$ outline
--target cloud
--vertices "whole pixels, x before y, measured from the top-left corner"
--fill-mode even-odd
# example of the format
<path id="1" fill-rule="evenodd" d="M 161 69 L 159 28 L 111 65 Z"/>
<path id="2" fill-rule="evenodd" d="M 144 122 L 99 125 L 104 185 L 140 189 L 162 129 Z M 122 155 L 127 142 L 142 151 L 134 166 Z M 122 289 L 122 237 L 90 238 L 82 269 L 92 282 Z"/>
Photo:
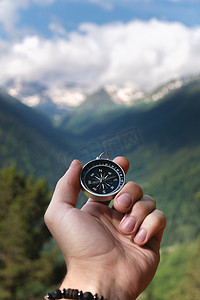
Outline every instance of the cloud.
<path id="1" fill-rule="evenodd" d="M 76 85 L 82 90 L 86 89 L 90 90 L 95 89 L 108 84 L 129 85 L 131 84 L 139 89 L 147 91 L 169 80 L 183 76 L 193 74 L 200 72 L 200 27 L 189 28 L 179 23 L 174 23 L 164 22 L 153 19 L 146 22 L 137 20 L 127 23 L 112 23 L 105 25 L 99 25 L 88 23 L 81 24 L 78 30 L 73 32 L 68 33 L 59 25 L 53 24 L 51 27 L 55 35 L 52 39 L 46 39 L 36 35 L 28 36 L 17 42 L 0 42 L 0 49 L 1 53 L 0 62 L 1 67 L 0 80 L 0 85 L 4 85 L 8 80 L 17 78 L 18 80 L 33 81 L 40 81 L 50 87 L 61 88 L 65 87 L 72 83 Z"/>
<path id="2" fill-rule="evenodd" d="M 10 0 L 0 0 L 0 22 L 3 26 L 4 33 L 8 36 L 14 39 L 18 38 L 20 36 L 24 35 L 24 33 L 28 30 L 26 29 L 19 29 L 17 28 L 17 24 L 20 19 L 21 15 L 20 14 L 20 10 L 26 10 L 32 6 L 33 4 L 41 6 L 45 6 L 53 4 L 56 0 L 14 0 L 16 1 Z"/>
<path id="3" fill-rule="evenodd" d="M 62 25 L 57 22 L 53 22 L 49 24 L 49 28 L 52 33 L 56 36 L 60 36 L 67 37 L 67 32 L 62 26 Z"/>
<path id="4" fill-rule="evenodd" d="M 11 36 L 15 36 L 17 32 L 15 25 L 18 21 L 19 19 L 19 15 L 18 11 L 21 9 L 26 9 L 28 6 L 28 0 L 19 0 L 15 1 L 11 0 L 1 0 L 0 3 L 0 23 L 2 23 L 4 30 L 7 34 Z"/>

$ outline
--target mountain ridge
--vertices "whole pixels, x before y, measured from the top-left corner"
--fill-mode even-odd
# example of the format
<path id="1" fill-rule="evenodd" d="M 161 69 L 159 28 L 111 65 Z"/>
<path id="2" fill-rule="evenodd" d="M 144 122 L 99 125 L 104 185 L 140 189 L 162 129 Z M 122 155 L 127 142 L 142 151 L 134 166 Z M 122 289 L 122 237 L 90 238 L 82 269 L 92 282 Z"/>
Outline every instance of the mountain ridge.
<path id="1" fill-rule="evenodd" d="M 71 136 L 66 133 L 54 128 L 50 120 L 42 114 L 26 106 L 16 99 L 2 92 L 0 94 L 0 138 L 1 142 L 0 153 L 0 163 L 1 167 L 9 165 L 15 162 L 19 168 L 28 172 L 36 174 L 38 176 L 43 176 L 48 178 L 51 183 L 55 180 L 53 172 L 57 173 L 60 172 L 59 160 L 58 158 L 64 153 L 71 150 Z M 47 169 L 49 170 L 49 166 L 52 166 L 52 173 L 50 172 L 46 173 Z"/>
<path id="2" fill-rule="evenodd" d="M 200 108 L 199 94 L 200 92 L 200 80 L 195 80 L 180 88 L 171 92 L 163 98 L 156 102 L 150 103 L 142 107 L 116 107 L 109 109 L 102 114 L 98 113 L 95 108 L 95 105 L 91 115 L 91 111 L 87 112 L 87 108 L 79 114 L 73 113 L 73 122 L 69 122 L 71 120 L 68 116 L 62 120 L 61 127 L 75 133 L 79 139 L 90 141 L 96 137 L 102 138 L 106 135 L 111 137 L 116 132 L 120 132 L 132 128 L 137 128 L 138 132 L 140 132 L 141 138 L 148 143 L 153 141 L 158 142 L 162 146 L 168 146 L 172 148 L 179 143 L 183 145 L 190 142 L 199 142 L 198 128 L 200 127 L 200 121 L 198 115 Z"/>
<path id="3" fill-rule="evenodd" d="M 122 106 L 143 105 L 146 103 L 158 101 L 173 90 L 177 89 L 191 80 L 192 80 L 197 76 L 193 76 L 189 77 L 184 77 L 171 80 L 149 92 L 140 90 L 135 87 L 134 83 L 126 85 L 105 85 L 94 91 L 89 92 L 83 89 L 81 90 L 77 85 L 68 83 L 59 88 L 48 87 L 45 83 L 20 81 L 21 80 L 11 80 L 4 84 L 4 90 L 9 94 L 19 99 L 25 104 L 32 107 L 36 107 L 44 113 L 52 117 L 57 118 L 67 111 L 74 107 L 75 108 L 83 105 L 90 99 L 95 98 L 95 95 L 99 93 L 103 90 L 114 104 Z"/>
<path id="4" fill-rule="evenodd" d="M 89 110 L 83 105 L 83 109 L 79 114 L 69 111 L 65 124 L 57 124 L 55 128 L 50 120 L 32 109 L 21 104 L 11 97 L 0 96 L 0 167 L 7 165 L 15 160 L 19 168 L 35 175 L 45 177 L 52 187 L 68 166 L 70 161 L 75 158 L 79 159 L 82 163 L 94 158 L 102 152 L 109 152 L 111 159 L 118 155 L 127 156 L 130 162 L 130 169 L 127 176 L 127 180 L 134 181 L 142 186 L 144 193 L 150 194 L 157 199 L 158 207 L 164 210 L 167 216 L 168 224 L 165 235 L 167 244 L 173 244 L 174 240 L 181 242 L 194 238 L 194 233 L 200 230 L 199 222 L 194 221 L 188 213 L 190 210 L 199 212 L 200 206 L 193 196 L 199 191 L 200 166 L 199 162 L 200 144 L 200 137 L 199 133 L 200 123 L 199 113 L 200 109 L 200 78 L 172 91 L 159 100 L 139 107 L 112 106 L 101 112 L 97 111 L 95 106 Z M 79 199 L 78 206 L 82 206 L 84 202 L 81 194 Z M 100 94 L 99 102 L 101 105 L 101 99 L 105 94 Z"/>

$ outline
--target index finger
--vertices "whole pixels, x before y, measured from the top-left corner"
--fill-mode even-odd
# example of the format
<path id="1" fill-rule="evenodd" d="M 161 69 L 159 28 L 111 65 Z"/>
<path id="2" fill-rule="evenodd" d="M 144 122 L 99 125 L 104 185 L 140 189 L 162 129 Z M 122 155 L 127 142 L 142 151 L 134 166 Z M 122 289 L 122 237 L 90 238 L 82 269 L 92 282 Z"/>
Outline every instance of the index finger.
<path id="1" fill-rule="evenodd" d="M 119 156 L 117 157 L 116 157 L 113 161 L 118 164 L 122 167 L 125 173 L 125 175 L 128 171 L 129 167 L 129 162 L 125 157 Z"/>

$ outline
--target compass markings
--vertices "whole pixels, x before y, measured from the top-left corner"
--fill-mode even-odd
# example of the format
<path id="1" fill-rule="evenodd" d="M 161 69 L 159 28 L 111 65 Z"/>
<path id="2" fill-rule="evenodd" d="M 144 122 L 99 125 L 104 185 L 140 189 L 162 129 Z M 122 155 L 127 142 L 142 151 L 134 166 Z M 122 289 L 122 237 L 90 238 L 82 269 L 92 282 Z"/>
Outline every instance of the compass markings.
<path id="1" fill-rule="evenodd" d="M 107 194 L 114 193 L 115 189 L 116 190 L 120 188 L 118 187 L 123 186 L 124 179 L 123 181 L 124 176 L 123 172 L 119 166 L 116 166 L 114 162 L 104 161 L 102 159 L 97 162 L 96 160 L 91 163 L 87 167 L 84 171 L 84 181 L 89 190 L 93 191 L 95 193 L 100 195 L 103 194 Z"/>

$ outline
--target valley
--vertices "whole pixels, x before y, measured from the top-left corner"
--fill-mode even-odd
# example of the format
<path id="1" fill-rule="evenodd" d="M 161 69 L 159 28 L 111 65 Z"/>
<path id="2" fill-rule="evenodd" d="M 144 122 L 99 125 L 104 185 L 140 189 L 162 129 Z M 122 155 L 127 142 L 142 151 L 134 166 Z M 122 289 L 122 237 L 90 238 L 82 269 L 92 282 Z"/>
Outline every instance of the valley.
<path id="1" fill-rule="evenodd" d="M 199 222 L 200 206 L 199 194 L 200 190 L 199 180 L 200 176 L 200 136 L 199 132 L 200 124 L 199 114 L 200 110 L 200 77 L 198 76 L 174 89 L 172 89 L 155 101 L 145 101 L 145 97 L 138 103 L 124 105 L 113 102 L 109 94 L 103 89 L 88 98 L 78 106 L 65 109 L 55 121 L 53 105 L 51 113 L 44 113 L 45 106 L 40 110 L 39 106 L 29 107 L 2 91 L 0 93 L 0 164 L 1 168 L 15 164 L 20 171 L 24 171 L 28 175 L 32 174 L 37 178 L 45 178 L 52 190 L 58 179 L 68 167 L 72 159 L 77 158 L 83 163 L 93 159 L 103 151 L 109 152 L 111 158 L 120 155 L 126 156 L 130 162 L 130 169 L 127 175 L 127 181 L 131 180 L 141 185 L 145 194 L 150 194 L 156 199 L 158 208 L 164 211 L 167 217 L 167 226 L 163 241 L 163 251 L 167 251 L 163 256 L 164 262 L 150 288 L 141 298 L 145 300 L 152 294 L 154 299 L 170 299 L 166 297 L 160 298 L 158 296 L 160 286 L 163 287 L 169 272 L 173 272 L 174 264 L 178 264 L 177 270 L 191 270 L 190 262 L 185 262 L 189 256 L 181 256 L 183 245 L 192 253 L 192 245 L 198 245 L 200 226 Z M 175 276 L 170 282 L 172 289 L 171 293 L 166 293 L 171 300 L 183 287 L 185 276 L 179 272 L 180 280 L 178 287 L 174 286 Z M 86 200 L 81 192 L 77 207 L 81 207 Z M 56 106 L 56 115 L 60 108 Z M 172 251 L 168 249 L 176 249 Z"/>

